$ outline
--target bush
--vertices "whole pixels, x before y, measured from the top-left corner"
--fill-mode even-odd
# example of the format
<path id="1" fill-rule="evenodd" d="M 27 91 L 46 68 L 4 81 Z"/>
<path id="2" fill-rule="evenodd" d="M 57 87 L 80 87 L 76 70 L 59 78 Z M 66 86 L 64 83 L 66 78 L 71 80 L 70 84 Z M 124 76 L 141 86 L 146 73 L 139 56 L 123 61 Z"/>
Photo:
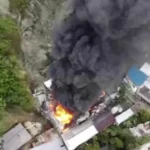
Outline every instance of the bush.
<path id="1" fill-rule="evenodd" d="M 150 121 L 150 112 L 146 110 L 142 110 L 138 113 L 138 117 L 140 121 L 140 123 L 144 123 L 148 121 Z"/>
<path id="2" fill-rule="evenodd" d="M 6 103 L 5 102 L 1 97 L 0 100 L 0 118 L 2 118 L 5 114 Z"/>
<path id="3" fill-rule="evenodd" d="M 102 145 L 111 145 L 109 146 L 114 147 L 115 150 L 132 150 L 138 147 L 143 144 L 148 142 L 150 139 L 150 137 L 145 136 L 140 138 L 132 136 L 131 132 L 126 128 L 124 128 L 121 126 L 111 126 L 111 127 L 107 129 L 98 135 L 98 140 L 101 144 Z"/>
<path id="4" fill-rule="evenodd" d="M 14 21 L 12 19 L 8 18 L 2 18 L 1 16 L 0 21 L 0 34 L 1 32 L 0 39 L 0 100 L 1 106 L 0 104 L 1 109 L 0 111 L 6 110 L 4 109 L 13 105 L 19 105 L 25 108 L 29 107 L 29 104 L 31 107 L 31 96 L 26 85 L 24 81 L 20 80 L 21 65 L 20 64 L 15 54 L 15 48 L 12 42 L 14 38 L 13 37 L 17 35 L 18 35 L 17 28 Z"/>
<path id="5" fill-rule="evenodd" d="M 100 150 L 100 146 L 97 138 L 96 135 L 91 141 L 87 143 L 80 146 L 78 146 L 80 147 L 76 149 L 79 150 Z"/>

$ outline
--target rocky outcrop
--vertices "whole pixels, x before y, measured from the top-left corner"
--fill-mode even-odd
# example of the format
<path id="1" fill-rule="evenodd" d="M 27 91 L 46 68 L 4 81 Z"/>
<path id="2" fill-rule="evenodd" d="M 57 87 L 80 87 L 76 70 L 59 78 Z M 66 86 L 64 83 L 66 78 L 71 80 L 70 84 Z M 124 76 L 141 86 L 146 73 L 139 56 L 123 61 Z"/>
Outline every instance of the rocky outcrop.
<path id="1" fill-rule="evenodd" d="M 5 15 L 9 14 L 9 0 L 0 0 L 0 15 Z"/>
<path id="2" fill-rule="evenodd" d="M 62 7 L 62 5 L 63 1 L 59 0 L 31 0 L 29 8 L 27 11 L 27 15 L 26 16 L 21 22 L 20 26 L 22 34 L 22 43 L 23 61 L 31 80 L 37 84 L 39 84 L 45 80 L 46 74 L 47 74 L 51 59 L 50 56 L 52 48 L 51 43 L 52 29 L 56 12 Z"/>
<path id="3" fill-rule="evenodd" d="M 46 80 L 47 75 L 49 66 L 51 61 L 52 41 L 52 32 L 54 21 L 57 15 L 58 20 L 65 16 L 69 12 L 66 12 L 64 7 L 66 7 L 68 3 L 63 3 L 67 1 L 65 0 L 30 0 L 30 3 L 28 9 L 26 10 L 26 14 L 23 19 L 17 10 L 17 14 L 12 14 L 9 10 L 9 0 L 0 0 L 0 16 L 9 16 L 16 20 L 18 24 L 20 30 L 21 42 L 21 58 L 23 62 L 23 64 L 30 78 L 31 83 L 33 83 L 38 86 L 40 84 L 45 80 Z M 20 44 L 19 41 L 18 44 Z"/>

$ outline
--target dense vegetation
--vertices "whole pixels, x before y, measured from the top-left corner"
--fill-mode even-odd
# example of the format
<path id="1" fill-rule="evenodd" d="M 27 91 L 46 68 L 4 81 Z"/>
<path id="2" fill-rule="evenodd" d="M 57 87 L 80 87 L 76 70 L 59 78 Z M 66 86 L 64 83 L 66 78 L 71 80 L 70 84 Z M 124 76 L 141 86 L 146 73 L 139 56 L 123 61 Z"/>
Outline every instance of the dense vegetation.
<path id="1" fill-rule="evenodd" d="M 108 128 L 101 133 L 100 133 L 95 137 L 91 140 L 87 142 L 87 143 L 80 146 L 77 150 L 100 150 L 100 147 L 102 147 L 106 145 L 110 147 L 110 150 L 112 149 L 115 150 L 132 150 L 140 146 L 141 145 L 150 141 L 150 137 L 149 136 L 145 136 L 141 138 L 135 137 L 134 138 L 129 130 L 130 127 L 132 127 L 136 126 L 141 123 L 144 123 L 150 120 L 150 114 L 149 112 L 145 110 L 141 110 L 137 115 L 131 118 L 120 126 L 112 126 Z"/>
<path id="2" fill-rule="evenodd" d="M 8 18 L 4 18 L 0 17 L 0 117 L 4 116 L 7 109 L 13 105 L 18 105 L 25 109 L 30 109 L 31 107 L 30 94 L 27 87 L 26 80 L 26 75 L 22 69 L 21 63 L 17 57 L 16 52 L 18 52 L 20 47 L 20 40 L 18 31 L 17 27 L 15 23 L 12 19 Z"/>

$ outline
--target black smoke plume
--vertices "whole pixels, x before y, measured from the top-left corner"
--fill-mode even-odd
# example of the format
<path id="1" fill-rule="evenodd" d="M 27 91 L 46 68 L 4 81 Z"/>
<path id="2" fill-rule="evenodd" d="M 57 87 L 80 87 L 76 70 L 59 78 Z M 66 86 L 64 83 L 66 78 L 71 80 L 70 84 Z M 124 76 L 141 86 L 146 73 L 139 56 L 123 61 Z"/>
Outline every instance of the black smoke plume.
<path id="1" fill-rule="evenodd" d="M 52 89 L 53 89 L 55 99 L 57 100 L 66 107 L 82 112 L 87 111 L 97 100 L 103 89 L 109 93 L 110 93 L 120 84 L 130 66 L 141 58 L 143 54 L 142 49 L 138 49 L 133 46 L 131 40 L 132 42 L 133 37 L 137 37 L 141 31 L 150 21 L 150 0 L 74 0 L 72 4 L 73 10 L 71 14 L 56 27 L 55 33 L 53 39 L 53 49 L 52 56 L 54 60 L 50 67 L 50 74 L 53 81 Z"/>

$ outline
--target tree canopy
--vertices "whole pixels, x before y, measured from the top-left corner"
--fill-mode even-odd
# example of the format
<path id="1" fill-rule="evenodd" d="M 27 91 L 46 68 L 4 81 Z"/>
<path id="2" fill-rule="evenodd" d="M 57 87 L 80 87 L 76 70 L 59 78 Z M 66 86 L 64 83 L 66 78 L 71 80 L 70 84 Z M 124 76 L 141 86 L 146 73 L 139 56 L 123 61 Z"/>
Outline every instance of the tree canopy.
<path id="1" fill-rule="evenodd" d="M 4 110 L 12 105 L 18 105 L 22 106 L 29 107 L 30 103 L 30 94 L 27 88 L 24 83 L 24 81 L 20 80 L 20 77 L 19 77 L 21 70 L 21 64 L 15 53 L 15 47 L 16 47 L 13 42 L 14 38 L 15 38 L 18 36 L 19 36 L 17 27 L 15 23 L 12 19 L 0 17 L 0 116 L 3 116 L 4 112 Z M 20 44 L 18 40 L 18 45 Z"/>
<path id="2" fill-rule="evenodd" d="M 132 117 L 128 120 L 119 126 L 114 126 L 116 125 L 111 126 L 100 133 L 93 139 L 87 142 L 87 144 L 84 144 L 80 146 L 78 150 L 99 150 L 99 148 L 105 146 L 103 145 L 107 145 L 116 150 L 132 150 L 140 146 L 141 145 L 146 143 L 150 141 L 150 137 L 148 136 L 140 137 L 134 137 L 131 133 L 129 129 L 129 128 L 134 127 L 141 123 L 146 123 L 144 122 L 150 121 L 150 112 L 147 110 L 140 110 L 136 115 Z"/>

